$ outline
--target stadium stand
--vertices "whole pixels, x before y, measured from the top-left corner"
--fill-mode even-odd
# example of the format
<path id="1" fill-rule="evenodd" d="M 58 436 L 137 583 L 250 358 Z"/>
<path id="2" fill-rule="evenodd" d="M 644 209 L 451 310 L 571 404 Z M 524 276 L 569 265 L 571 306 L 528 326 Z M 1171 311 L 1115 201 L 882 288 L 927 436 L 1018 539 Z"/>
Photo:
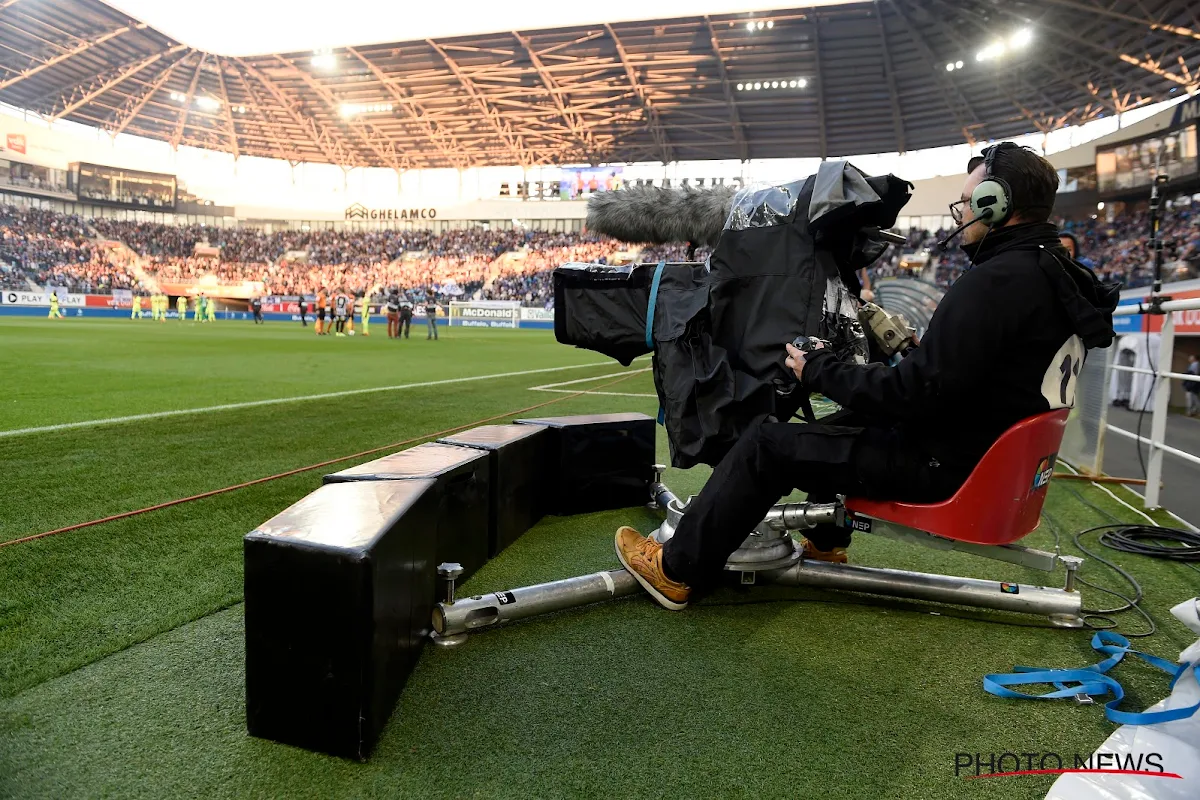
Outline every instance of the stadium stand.
<path id="1" fill-rule="evenodd" d="M 145 274 L 167 282 L 187 282 L 210 274 L 223 283 L 261 280 L 272 295 L 313 294 L 318 288 L 339 286 L 378 293 L 391 284 L 403 287 L 414 297 L 445 293 L 544 306 L 552 303 L 551 270 L 569 261 L 607 263 L 620 246 L 611 240 L 586 234 L 466 229 L 435 234 L 429 231 L 279 231 L 268 234 L 252 228 L 227 228 L 83 218 L 46 210 L 0 206 L 0 286 L 19 289 L 49 284 L 83 292 L 104 293 L 116 288 L 146 288 L 131 268 L 131 253 L 143 257 Z M 1147 285 L 1151 279 L 1151 258 L 1144 245 L 1148 227 L 1147 211 L 1138 208 L 1108 219 L 1059 220 L 1060 227 L 1079 237 L 1083 257 L 1105 281 L 1119 281 L 1129 288 Z M 903 247 L 894 248 L 868 272 L 872 281 L 909 272 L 899 264 L 909 254 L 930 253 L 923 275 L 946 288 L 968 266 L 964 254 L 955 247 L 945 254 L 936 252 L 936 243 L 946 232 L 911 230 Z M 1163 225 L 1168 280 L 1185 280 L 1200 275 L 1200 216 L 1192 206 L 1176 204 Z M 637 262 L 685 261 L 685 244 L 644 247 L 633 256 Z M 197 257 L 197 244 L 220 248 L 220 258 Z M 101 247 L 100 241 L 118 241 L 129 249 Z M 304 260 L 288 260 L 286 255 L 299 252 L 308 254 Z M 695 259 L 707 259 L 709 249 L 698 248 Z"/>

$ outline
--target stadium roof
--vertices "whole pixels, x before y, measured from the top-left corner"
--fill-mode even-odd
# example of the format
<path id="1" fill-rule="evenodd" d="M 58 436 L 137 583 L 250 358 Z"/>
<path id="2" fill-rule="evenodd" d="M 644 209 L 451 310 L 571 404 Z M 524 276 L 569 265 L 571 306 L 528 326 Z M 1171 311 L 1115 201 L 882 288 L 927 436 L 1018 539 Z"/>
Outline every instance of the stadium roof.
<path id="1" fill-rule="evenodd" d="M 353 13 L 330 13 L 328 0 L 288 0 L 286 13 L 280 13 L 280 0 L 204 0 L 204 13 L 197 13 L 195 4 L 157 0 L 105 0 L 110 5 L 189 46 L 224 56 L 240 56 L 462 36 L 509 30 L 539 30 L 691 15 L 757 12 L 762 8 L 762 0 L 613 0 L 600 3 L 578 2 L 532 2 L 500 3 L 493 0 L 454 0 L 452 7 L 441 3 L 398 3 L 394 0 L 354 0 Z M 842 4 L 855 0 L 807 0 L 805 7 Z"/>
<path id="2" fill-rule="evenodd" d="M 1200 87 L 1200 6 L 1189 0 L 1050 0 L 963 4 L 956 0 L 885 0 L 746 14 L 723 14 L 494 33 L 257 56 L 218 56 L 188 46 L 96 0 L 0 0 L 0 102 L 108 130 L 245 155 L 361 166 L 409 168 L 833 156 L 912 150 L 1049 130 L 1147 104 Z"/>

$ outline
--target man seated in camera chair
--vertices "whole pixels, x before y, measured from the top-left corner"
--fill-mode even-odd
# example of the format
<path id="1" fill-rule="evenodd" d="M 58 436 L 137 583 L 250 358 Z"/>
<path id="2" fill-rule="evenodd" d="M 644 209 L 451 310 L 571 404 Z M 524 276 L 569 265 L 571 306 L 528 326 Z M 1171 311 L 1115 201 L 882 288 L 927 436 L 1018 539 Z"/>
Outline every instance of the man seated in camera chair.
<path id="1" fill-rule="evenodd" d="M 851 413 L 836 425 L 765 421 L 746 430 L 716 467 L 703 490 L 687 507 L 672 537 L 663 545 L 626 526 L 617 530 L 616 549 L 621 562 L 662 606 L 676 611 L 685 607 L 692 594 L 715 587 L 728 559 L 780 498 L 798 488 L 814 502 L 832 502 L 837 495 L 932 504 L 953 496 L 991 445 L 1009 428 L 1026 417 L 1074 405 L 1075 382 L 1087 349 L 1111 344 L 1117 289 L 1102 287 L 1091 271 L 1070 259 L 1049 219 L 1059 182 L 1054 166 L 1031 150 L 1004 141 L 971 160 L 961 198 L 949 206 L 972 266 L 946 293 L 919 345 L 895 366 L 845 364 L 820 347 L 808 353 L 786 344 L 786 363 L 806 390 L 829 397 Z M 809 530 L 803 548 L 805 558 L 845 563 L 850 532 L 829 524 Z"/>

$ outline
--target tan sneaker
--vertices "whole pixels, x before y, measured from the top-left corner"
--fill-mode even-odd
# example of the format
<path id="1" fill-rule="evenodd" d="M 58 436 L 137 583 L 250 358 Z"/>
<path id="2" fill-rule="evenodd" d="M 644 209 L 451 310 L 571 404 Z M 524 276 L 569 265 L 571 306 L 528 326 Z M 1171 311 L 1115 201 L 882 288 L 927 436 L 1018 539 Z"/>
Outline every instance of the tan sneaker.
<path id="1" fill-rule="evenodd" d="M 691 589 L 684 584 L 670 580 L 665 574 L 662 567 L 662 545 L 630 527 L 624 526 L 618 529 L 615 539 L 616 552 L 622 564 L 654 598 L 664 607 L 670 610 L 681 610 L 686 608 Z"/>
<path id="2" fill-rule="evenodd" d="M 834 547 L 828 550 L 821 550 L 815 547 L 806 537 L 802 544 L 802 553 L 804 559 L 832 563 L 848 563 L 847 549 L 844 547 Z"/>

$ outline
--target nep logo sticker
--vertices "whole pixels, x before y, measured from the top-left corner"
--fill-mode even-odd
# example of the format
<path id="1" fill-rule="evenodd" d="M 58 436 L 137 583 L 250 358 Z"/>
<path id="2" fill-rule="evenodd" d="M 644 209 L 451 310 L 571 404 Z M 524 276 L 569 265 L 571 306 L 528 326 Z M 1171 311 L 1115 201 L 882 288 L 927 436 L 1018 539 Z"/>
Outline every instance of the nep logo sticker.
<path id="1" fill-rule="evenodd" d="M 1044 458 L 1040 461 L 1034 476 L 1032 487 L 1032 491 L 1036 491 L 1048 484 L 1052 476 L 1057 455 L 1056 453 Z"/>
<path id="2" fill-rule="evenodd" d="M 863 532 L 870 532 L 872 529 L 872 524 L 870 518 L 863 518 L 855 516 L 850 511 L 845 514 L 844 526 L 850 529 Z"/>

